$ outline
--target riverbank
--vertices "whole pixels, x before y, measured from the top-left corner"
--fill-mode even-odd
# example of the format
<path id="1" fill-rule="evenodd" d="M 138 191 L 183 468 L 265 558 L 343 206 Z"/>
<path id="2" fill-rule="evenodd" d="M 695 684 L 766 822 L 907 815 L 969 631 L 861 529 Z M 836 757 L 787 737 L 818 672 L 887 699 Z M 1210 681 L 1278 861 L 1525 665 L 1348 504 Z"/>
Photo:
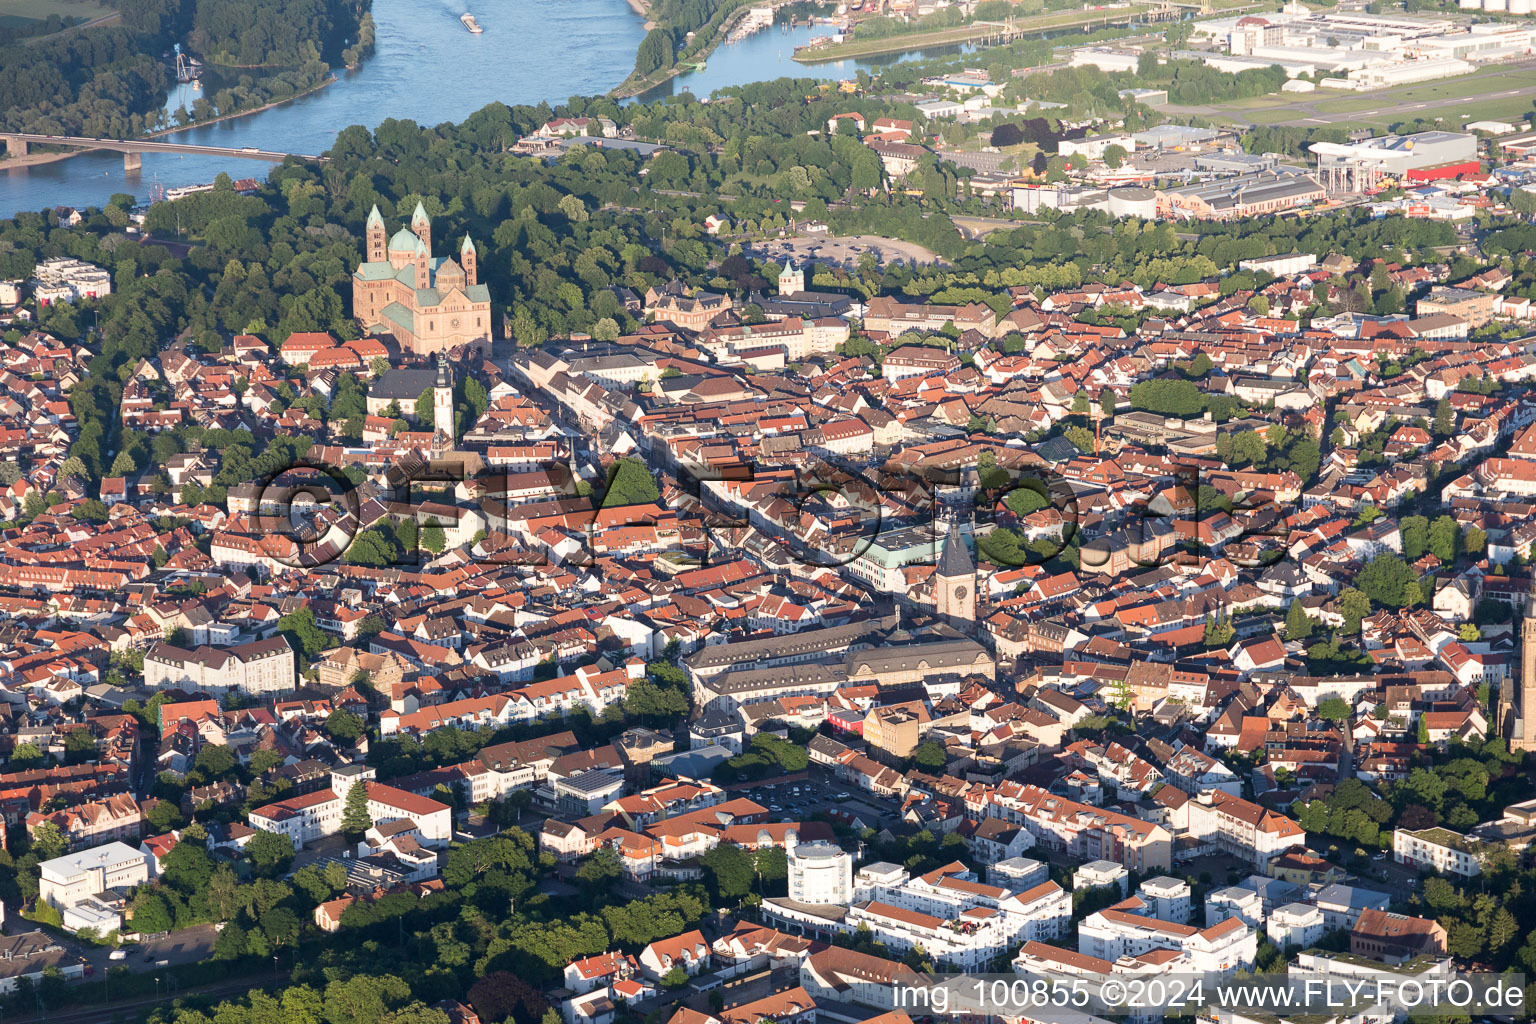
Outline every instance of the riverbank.
<path id="1" fill-rule="evenodd" d="M 283 98 L 271 101 L 260 106 L 238 111 L 185 125 L 159 130 L 143 137 L 151 139 L 174 134 L 252 115 L 287 104 L 304 97 L 316 93 L 340 80 L 334 73 L 325 79 L 305 89 Z"/>
<path id="2" fill-rule="evenodd" d="M 639 16 L 643 21 L 643 27 L 648 32 L 657 25 L 649 16 L 649 4 L 642 0 L 627 0 L 628 4 L 638 17 Z"/>
<path id="3" fill-rule="evenodd" d="M 734 25 L 749 14 L 749 7 L 743 2 L 723 16 L 718 25 L 705 41 L 690 52 L 678 55 L 670 67 L 657 70 L 638 78 L 633 73 L 607 94 L 614 99 L 627 99 L 649 91 L 690 69 L 682 64 L 703 61 L 727 38 Z M 631 6 L 639 11 L 641 0 L 628 0 Z M 648 20 L 646 24 L 647 31 L 654 27 L 654 23 Z"/>
<path id="4" fill-rule="evenodd" d="M 982 41 L 1002 35 L 997 24 L 962 26 L 946 29 L 908 33 L 865 41 L 853 40 L 796 52 L 792 59 L 799 63 L 810 64 L 888 54 Z M 1025 37 L 1065 29 L 1084 28 L 1099 24 L 1106 26 L 1113 22 L 1128 21 L 1152 9 L 1150 5 L 1140 4 L 1101 11 L 1067 11 L 1049 15 L 1031 16 L 1027 19 L 1028 27 L 1011 33 L 1013 38 Z"/>
<path id="5" fill-rule="evenodd" d="M 339 80 L 335 74 L 307 89 L 260 106 L 185 125 L 160 130 L 138 137 L 144 140 L 153 140 L 199 128 L 260 113 L 267 110 L 284 105 L 319 91 Z M 46 152 L 29 152 L 25 157 L 0 157 L 0 171 L 55 163 L 99 150 L 84 148 Z"/>

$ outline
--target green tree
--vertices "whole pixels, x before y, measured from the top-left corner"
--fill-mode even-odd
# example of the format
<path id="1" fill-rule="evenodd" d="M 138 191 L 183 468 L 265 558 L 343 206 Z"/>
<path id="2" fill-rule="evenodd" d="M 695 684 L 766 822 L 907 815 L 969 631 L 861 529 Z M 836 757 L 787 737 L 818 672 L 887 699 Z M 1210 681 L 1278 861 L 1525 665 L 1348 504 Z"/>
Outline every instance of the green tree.
<path id="1" fill-rule="evenodd" d="M 1307 614 L 1302 604 L 1298 601 L 1293 601 L 1287 611 L 1285 622 L 1285 631 L 1287 640 L 1304 640 L 1311 636 L 1315 625 L 1313 620 Z"/>
<path id="2" fill-rule="evenodd" d="M 1444 563 L 1451 563 L 1456 557 L 1459 537 L 1459 528 L 1455 520 L 1446 514 L 1436 518 L 1429 528 L 1428 535 L 1428 550 Z"/>
<path id="3" fill-rule="evenodd" d="M 335 740 L 348 744 L 353 743 L 364 734 L 366 724 L 362 718 L 343 709 L 337 708 L 327 718 L 325 724 L 326 731 Z"/>
<path id="4" fill-rule="evenodd" d="M 293 843 L 287 835 L 258 830 L 246 844 L 246 853 L 258 871 L 269 876 L 277 874 L 291 862 L 295 853 Z"/>
<path id="5" fill-rule="evenodd" d="M 935 772 L 942 771 L 947 762 L 947 755 L 942 745 L 933 740 L 929 739 L 918 745 L 913 752 L 913 762 L 916 767 L 926 772 Z"/>
<path id="6" fill-rule="evenodd" d="M 1411 585 L 1417 586 L 1417 581 L 1412 569 L 1397 554 L 1385 553 L 1373 558 L 1360 573 L 1355 582 L 1356 587 L 1374 602 L 1391 607 L 1403 607 L 1412 603 L 1413 593 L 1406 589 Z"/>
<path id="7" fill-rule="evenodd" d="M 1433 431 L 1437 437 L 1449 437 L 1454 428 L 1454 414 L 1448 397 L 1442 397 L 1437 403 L 1434 416 Z"/>
<path id="8" fill-rule="evenodd" d="M 40 860 L 50 860 L 63 855 L 68 847 L 68 842 L 59 826 L 53 821 L 45 820 L 31 829 L 31 847 Z"/>
<path id="9" fill-rule="evenodd" d="M 733 903 L 751 891 L 754 874 L 754 867 L 751 855 L 740 847 L 730 843 L 721 843 L 704 855 L 699 862 L 709 876 L 712 887 L 720 900 Z"/>
<path id="10" fill-rule="evenodd" d="M 329 642 L 325 633 L 318 627 L 312 609 L 305 605 L 279 618 L 278 623 L 278 630 L 285 637 L 304 663 L 314 660 L 322 650 L 326 648 Z"/>
<path id="11" fill-rule="evenodd" d="M 349 788 L 345 798 L 341 823 L 342 832 L 355 843 L 373 824 L 373 819 L 368 806 L 368 796 L 366 783 L 357 779 Z"/>
<path id="12" fill-rule="evenodd" d="M 1317 716 L 1325 720 L 1338 723 L 1347 721 L 1351 715 L 1350 705 L 1340 697 L 1327 697 L 1319 701 L 1316 708 Z"/>
<path id="13" fill-rule="evenodd" d="M 654 503 L 659 500 L 660 494 L 650 468 L 643 460 L 634 458 L 621 458 L 616 460 L 610 468 L 601 504 L 605 508 L 629 505 Z"/>
<path id="14" fill-rule="evenodd" d="M 421 546 L 434 555 L 440 555 L 446 547 L 446 539 L 443 527 L 434 519 L 430 518 L 421 530 L 420 541 Z"/>
<path id="15" fill-rule="evenodd" d="M 204 847 L 198 843 L 183 839 L 174 846 L 162 861 L 163 878 L 166 884 L 187 895 L 202 893 L 208 885 L 214 870 L 214 863 Z"/>
<path id="16" fill-rule="evenodd" d="M 584 890 L 596 898 L 601 898 L 621 876 L 621 864 L 617 852 L 611 847 L 606 845 L 599 848 L 586 858 L 576 872 L 575 877 Z"/>
<path id="17" fill-rule="evenodd" d="M 146 886 L 139 889 L 131 904 L 131 920 L 134 930 L 143 934 L 157 934 L 169 932 L 175 929 L 176 922 L 174 912 L 162 892 L 155 886 Z"/>
<path id="18" fill-rule="evenodd" d="M 1371 615 L 1371 599 L 1359 590 L 1352 587 L 1346 587 L 1340 593 L 1338 599 L 1338 610 L 1344 621 L 1343 631 L 1346 636 L 1358 636 L 1362 619 Z"/>
<path id="19" fill-rule="evenodd" d="M 1418 560 L 1428 549 L 1428 521 L 1426 517 L 1418 515 L 1404 517 L 1399 523 L 1404 558 L 1410 562 Z"/>

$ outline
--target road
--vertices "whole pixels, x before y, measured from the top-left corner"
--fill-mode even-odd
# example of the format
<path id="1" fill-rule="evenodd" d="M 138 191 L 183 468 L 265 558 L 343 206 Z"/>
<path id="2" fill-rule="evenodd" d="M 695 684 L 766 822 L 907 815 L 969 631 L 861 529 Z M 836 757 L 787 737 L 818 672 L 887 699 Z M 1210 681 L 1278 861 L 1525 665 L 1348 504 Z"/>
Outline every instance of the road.
<path id="1" fill-rule="evenodd" d="M 23 45 L 31 46 L 44 41 L 52 39 L 65 32 L 75 32 L 117 23 L 121 18 L 121 12 L 113 11 L 88 21 L 60 30 L 60 32 L 47 35 L 30 37 L 23 41 Z"/>
<path id="2" fill-rule="evenodd" d="M 26 148 L 33 144 L 42 144 L 91 149 L 104 149 L 127 153 L 170 153 L 227 156 L 276 162 L 280 162 L 291 156 L 310 161 L 322 161 L 322 156 L 262 150 L 251 147 L 226 147 L 197 144 L 138 139 L 123 140 L 100 137 L 80 137 L 29 133 L 7 132 L 0 135 L 5 141 L 9 155 L 26 155 Z"/>

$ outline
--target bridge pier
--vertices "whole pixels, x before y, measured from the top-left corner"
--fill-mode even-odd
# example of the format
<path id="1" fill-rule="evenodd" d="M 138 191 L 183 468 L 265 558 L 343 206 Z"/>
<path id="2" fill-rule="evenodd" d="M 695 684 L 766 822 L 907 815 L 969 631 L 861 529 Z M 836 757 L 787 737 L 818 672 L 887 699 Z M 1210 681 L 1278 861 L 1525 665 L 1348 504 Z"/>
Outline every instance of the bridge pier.
<path id="1" fill-rule="evenodd" d="M 5 138 L 6 146 L 6 153 L 7 157 L 25 157 L 28 153 L 29 149 L 27 141 L 13 136 L 8 136 Z"/>
<path id="2" fill-rule="evenodd" d="M 142 164 L 142 153 L 135 151 L 125 151 L 123 154 L 124 168 L 125 172 L 133 172 L 141 170 Z"/>

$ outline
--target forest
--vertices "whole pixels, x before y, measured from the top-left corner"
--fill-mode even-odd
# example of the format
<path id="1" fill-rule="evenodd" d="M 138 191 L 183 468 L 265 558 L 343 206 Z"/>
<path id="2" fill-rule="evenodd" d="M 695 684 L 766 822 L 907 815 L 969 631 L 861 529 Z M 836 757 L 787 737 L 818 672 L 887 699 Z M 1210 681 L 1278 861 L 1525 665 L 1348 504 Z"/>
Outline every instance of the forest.
<path id="1" fill-rule="evenodd" d="M 0 48 L 0 129 L 55 134 L 133 138 L 171 123 L 162 108 L 171 78 L 167 62 L 158 57 L 180 41 L 209 60 L 247 67 L 283 67 L 285 73 L 268 80 L 243 79 L 218 106 L 195 112 L 199 120 L 260 105 L 309 87 L 328 76 L 328 61 L 354 62 L 371 50 L 373 33 L 368 0 L 122 0 L 121 23 Z"/>
<path id="2" fill-rule="evenodd" d="M 186 0 L 195 7 L 190 43 L 208 62 L 243 67 L 298 66 L 314 60 L 337 61 L 346 45 L 357 37 L 363 17 L 368 12 L 369 0 L 290 0 L 259 2 L 248 0 Z"/>

